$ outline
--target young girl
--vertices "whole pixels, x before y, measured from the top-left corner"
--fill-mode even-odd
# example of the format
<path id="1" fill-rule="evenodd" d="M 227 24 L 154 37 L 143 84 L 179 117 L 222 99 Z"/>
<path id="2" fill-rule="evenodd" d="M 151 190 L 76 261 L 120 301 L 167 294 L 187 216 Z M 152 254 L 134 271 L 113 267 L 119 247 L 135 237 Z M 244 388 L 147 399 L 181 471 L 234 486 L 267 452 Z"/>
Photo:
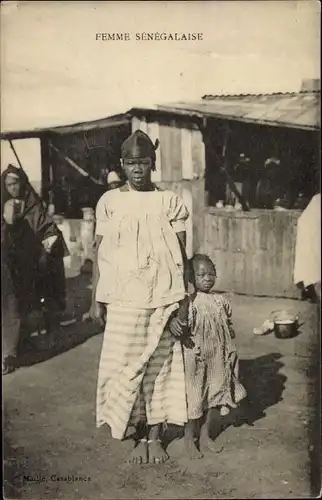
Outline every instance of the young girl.
<path id="1" fill-rule="evenodd" d="M 155 147 L 148 136 L 140 131 L 136 131 L 123 143 L 121 152 L 123 166 L 128 181 L 123 187 L 106 192 L 99 201 L 96 210 L 96 241 L 98 268 L 94 267 L 93 289 L 96 301 L 91 311 L 103 323 L 106 313 L 106 323 L 98 376 L 97 397 L 97 426 L 108 424 L 115 439 L 122 439 L 128 435 L 131 427 L 136 427 L 134 450 L 128 461 L 139 463 L 157 463 L 165 461 L 168 457 L 162 447 L 160 434 L 162 423 L 167 422 L 183 426 L 187 419 L 182 350 L 179 338 L 184 332 L 187 326 L 189 300 L 187 296 L 188 270 L 185 249 L 185 222 L 188 217 L 188 212 L 180 197 L 169 191 L 161 191 L 151 183 L 151 170 L 155 168 Z"/>
<path id="2" fill-rule="evenodd" d="M 203 455 L 198 451 L 195 442 L 195 437 L 200 427 L 200 420 L 204 413 L 213 408 L 218 407 L 222 416 L 228 414 L 230 409 L 236 407 L 238 402 L 246 397 L 246 391 L 238 379 L 238 358 L 233 339 L 235 335 L 232 326 L 231 318 L 232 312 L 229 302 L 222 296 L 211 292 L 216 280 L 216 269 L 210 258 L 205 255 L 197 254 L 192 259 L 193 281 L 195 290 L 190 307 L 189 321 L 191 330 L 192 347 L 184 346 L 186 387 L 188 410 L 188 422 L 185 428 L 185 443 L 186 449 L 191 458 L 199 458 Z M 207 449 L 214 450 L 214 446 L 209 434 L 210 420 L 208 415 L 206 422 L 206 434 L 205 444 Z"/>

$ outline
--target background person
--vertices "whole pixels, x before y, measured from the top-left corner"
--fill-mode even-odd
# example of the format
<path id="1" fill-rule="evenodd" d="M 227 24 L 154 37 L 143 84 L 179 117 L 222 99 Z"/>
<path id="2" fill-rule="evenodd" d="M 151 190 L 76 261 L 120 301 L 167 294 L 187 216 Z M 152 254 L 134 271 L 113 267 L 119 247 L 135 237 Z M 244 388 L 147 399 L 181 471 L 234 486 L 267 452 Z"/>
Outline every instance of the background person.
<path id="1" fill-rule="evenodd" d="M 294 284 L 299 285 L 306 289 L 310 288 L 314 290 L 317 299 L 320 303 L 321 297 L 321 194 L 317 193 L 312 198 L 305 210 L 301 214 L 298 220 L 295 252 L 294 275 Z"/>
<path id="2" fill-rule="evenodd" d="M 36 309 L 44 309 L 47 323 L 48 339 L 53 343 L 53 330 L 57 316 L 65 307 L 65 279 L 63 259 L 68 251 L 61 233 L 52 219 L 46 212 L 41 201 L 32 188 L 25 173 L 22 169 L 9 165 L 1 176 L 1 250 L 5 273 L 5 278 L 2 277 L 2 282 L 9 293 L 9 297 L 5 297 L 6 290 L 2 289 L 2 298 L 5 305 L 6 323 L 12 326 L 2 331 L 5 339 L 4 345 L 11 345 L 8 352 L 4 352 L 3 369 L 5 373 L 11 370 L 13 358 L 17 357 L 17 352 L 20 327 L 29 313 Z"/>

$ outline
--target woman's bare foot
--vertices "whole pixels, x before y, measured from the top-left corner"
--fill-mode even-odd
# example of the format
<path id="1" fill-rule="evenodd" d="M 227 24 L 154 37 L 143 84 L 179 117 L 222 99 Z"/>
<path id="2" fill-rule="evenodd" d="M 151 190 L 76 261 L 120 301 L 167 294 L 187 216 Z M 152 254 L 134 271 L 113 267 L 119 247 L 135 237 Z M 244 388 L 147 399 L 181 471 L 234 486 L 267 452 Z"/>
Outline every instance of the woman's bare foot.
<path id="1" fill-rule="evenodd" d="M 168 455 L 163 448 L 161 443 L 160 440 L 149 440 L 148 443 L 148 459 L 149 463 L 163 463 L 168 460 L 169 456 Z"/>
<path id="2" fill-rule="evenodd" d="M 218 443 L 210 438 L 210 436 L 205 436 L 202 442 L 202 448 L 208 451 L 215 453 L 220 453 L 222 450 L 223 452 L 223 446 L 218 444 Z"/>
<path id="3" fill-rule="evenodd" d="M 2 375 L 5 375 L 11 373 L 15 370 L 17 366 L 16 357 L 14 356 L 7 356 L 3 359 L 2 364 Z"/>
<path id="4" fill-rule="evenodd" d="M 199 459 L 203 457 L 203 455 L 198 449 L 196 445 L 196 441 L 192 438 L 184 436 L 184 444 L 185 450 L 188 455 L 189 458 L 192 459 Z"/>
<path id="5" fill-rule="evenodd" d="M 128 463 L 132 463 L 141 464 L 148 463 L 148 447 L 147 440 L 141 439 L 135 446 L 133 450 L 127 460 Z"/>

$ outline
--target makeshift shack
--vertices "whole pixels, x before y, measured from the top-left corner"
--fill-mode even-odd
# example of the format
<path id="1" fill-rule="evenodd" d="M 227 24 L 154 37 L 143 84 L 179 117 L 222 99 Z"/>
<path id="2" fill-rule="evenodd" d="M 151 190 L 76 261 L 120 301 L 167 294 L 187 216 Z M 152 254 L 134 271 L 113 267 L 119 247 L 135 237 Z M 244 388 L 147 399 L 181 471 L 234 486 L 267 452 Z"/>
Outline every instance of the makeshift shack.
<path id="1" fill-rule="evenodd" d="M 120 145 L 132 130 L 141 129 L 160 142 L 153 179 L 160 187 L 171 189 L 181 195 L 189 210 L 187 247 L 189 256 L 195 251 L 208 253 L 216 261 L 219 277 L 217 288 L 223 291 L 266 296 L 300 297 L 300 293 L 293 283 L 293 275 L 297 221 L 299 215 L 320 187 L 320 81 L 307 81 L 300 92 L 259 95 L 208 95 L 196 102 L 182 102 L 145 108 L 133 108 L 127 113 L 95 121 L 48 129 L 2 134 L 2 139 L 12 140 L 27 137 L 41 138 L 42 162 L 42 196 L 46 202 L 53 201 L 56 210 L 72 220 L 71 239 L 75 239 L 82 208 L 94 205 L 105 188 L 104 177 L 108 169 L 119 170 Z"/>
<path id="2" fill-rule="evenodd" d="M 167 187 L 181 194 L 192 214 L 191 225 L 187 232 L 191 235 L 191 250 L 209 254 L 217 264 L 219 276 L 218 289 L 253 295 L 293 297 L 300 297 L 300 291 L 293 285 L 293 276 L 297 220 L 299 215 L 320 187 L 320 157 L 319 140 L 320 91 L 313 87 L 308 90 L 304 88 L 299 93 L 285 93 L 266 95 L 206 96 L 198 102 L 181 102 L 147 109 L 134 108 L 129 112 L 132 116 L 132 130 L 139 128 L 151 135 L 160 139 L 157 164 L 156 180 L 161 187 Z M 231 206 L 226 198 L 228 190 L 234 194 L 236 204 Z M 271 196 L 260 196 L 260 186 L 266 186 L 266 194 Z M 242 168 L 233 168 L 243 162 Z"/>
<path id="3" fill-rule="evenodd" d="M 123 115 L 116 115 L 104 119 L 64 126 L 23 131 L 6 132 L 1 134 L 1 139 L 10 142 L 18 164 L 20 160 L 15 147 L 17 141 L 35 138 L 39 139 L 41 152 L 41 184 L 40 195 L 50 211 L 56 215 L 55 219 L 63 233 L 73 258 L 77 257 L 76 268 L 89 256 L 89 228 L 94 228 L 89 208 L 94 209 L 99 198 L 107 189 L 107 175 L 110 170 L 118 171 L 122 175 L 119 163 L 119 153 L 122 142 L 129 134 L 131 130 L 131 119 Z M 67 266 L 73 265 L 74 259 L 68 259 Z"/>

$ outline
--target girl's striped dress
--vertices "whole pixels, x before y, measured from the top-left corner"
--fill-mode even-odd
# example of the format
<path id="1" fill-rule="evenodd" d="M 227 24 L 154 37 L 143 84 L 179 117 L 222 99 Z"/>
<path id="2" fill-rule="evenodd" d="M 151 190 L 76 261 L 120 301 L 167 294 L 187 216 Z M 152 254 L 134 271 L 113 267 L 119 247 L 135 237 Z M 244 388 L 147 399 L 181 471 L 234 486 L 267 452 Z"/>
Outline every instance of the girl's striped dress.
<path id="1" fill-rule="evenodd" d="M 231 308 L 229 302 L 222 296 L 217 294 L 197 292 L 190 309 L 190 319 L 189 319 L 194 347 L 192 348 L 184 347 L 185 375 L 189 419 L 199 419 L 209 408 L 224 406 L 236 407 L 238 402 L 246 397 L 246 390 L 238 379 L 238 358 L 235 344 L 232 338 L 231 321 Z"/>

